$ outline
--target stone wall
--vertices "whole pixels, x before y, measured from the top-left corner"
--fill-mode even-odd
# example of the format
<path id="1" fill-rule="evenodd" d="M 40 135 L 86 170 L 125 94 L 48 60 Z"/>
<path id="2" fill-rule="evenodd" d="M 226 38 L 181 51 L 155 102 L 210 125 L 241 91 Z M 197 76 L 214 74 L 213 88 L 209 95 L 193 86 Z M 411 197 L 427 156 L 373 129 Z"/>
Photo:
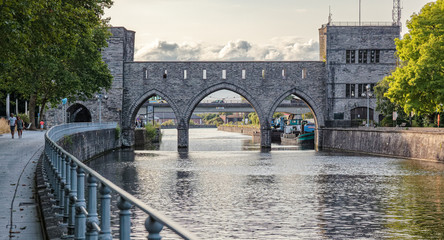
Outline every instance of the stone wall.
<path id="1" fill-rule="evenodd" d="M 61 138 L 58 142 L 60 146 L 77 158 L 82 161 L 84 161 L 97 155 L 110 150 L 118 148 L 121 146 L 118 138 L 116 138 L 116 129 L 106 129 L 104 130 L 100 130 L 84 132 L 78 133 Z"/>
<path id="2" fill-rule="evenodd" d="M 359 95 L 358 90 L 359 84 L 375 84 L 391 73 L 396 67 L 396 59 L 395 55 L 396 49 L 394 39 L 400 37 L 400 27 L 395 25 L 387 26 L 344 26 L 326 25 L 319 30 L 320 38 L 321 56 L 326 54 L 327 75 L 327 88 L 326 92 L 328 100 L 326 119 L 330 120 L 348 120 L 352 119 L 351 110 L 360 107 L 367 107 L 367 98 Z M 379 58 L 379 62 L 370 62 L 370 50 L 378 50 L 380 54 Z M 355 52 L 355 61 L 347 63 L 346 54 L 347 49 Z M 358 62 L 360 49 L 367 52 L 366 62 Z M 346 96 L 346 84 L 351 84 L 354 91 L 354 96 Z M 371 109 L 376 109 L 376 99 L 371 97 L 369 103 Z M 378 121 L 378 112 L 373 113 L 373 120 Z M 326 126 L 331 126 L 327 122 Z M 335 119 L 335 112 L 337 116 Z"/>
<path id="3" fill-rule="evenodd" d="M 322 143 L 322 149 L 329 149 L 365 153 L 395 157 L 424 160 L 444 162 L 444 130 L 432 129 L 415 129 L 403 130 L 395 128 L 375 128 L 371 129 L 357 128 L 344 129 L 336 128 L 321 128 L 323 138 Z"/>

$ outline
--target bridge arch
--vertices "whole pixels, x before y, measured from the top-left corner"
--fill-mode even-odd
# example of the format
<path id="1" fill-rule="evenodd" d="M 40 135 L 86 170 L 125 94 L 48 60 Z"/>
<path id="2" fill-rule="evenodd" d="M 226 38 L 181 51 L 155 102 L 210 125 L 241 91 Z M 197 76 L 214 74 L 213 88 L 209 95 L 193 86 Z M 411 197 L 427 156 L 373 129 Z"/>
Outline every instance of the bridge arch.
<path id="1" fill-rule="evenodd" d="M 324 126 L 324 117 L 323 112 L 320 106 L 307 94 L 303 91 L 297 88 L 293 88 L 293 89 L 288 90 L 279 97 L 273 104 L 270 110 L 267 115 L 267 119 L 270 123 L 272 119 L 272 117 L 279 104 L 287 97 L 292 94 L 296 95 L 297 96 L 306 103 L 310 110 L 313 112 L 315 120 L 315 124 L 318 126 Z"/>
<path id="2" fill-rule="evenodd" d="M 306 103 L 308 107 L 313 113 L 316 126 L 315 137 L 315 149 L 320 143 L 320 135 L 318 130 L 320 126 L 324 126 L 325 122 L 324 118 L 324 114 L 321 107 L 312 97 L 300 89 L 296 87 L 286 91 L 285 93 L 281 94 L 273 104 L 270 110 L 270 112 L 268 112 L 267 117 L 268 122 L 271 122 L 273 115 L 277 108 L 280 103 L 288 96 L 292 94 L 296 95 L 298 97 Z"/>
<path id="3" fill-rule="evenodd" d="M 150 89 L 139 97 L 134 101 L 132 103 L 128 109 L 127 116 L 123 116 L 122 123 L 125 123 L 124 127 L 127 128 L 131 128 L 131 129 L 135 128 L 135 121 L 137 113 L 141 106 L 151 97 L 157 95 L 166 100 L 167 102 L 173 110 L 177 120 L 178 118 L 178 121 L 180 117 L 180 113 L 179 109 L 175 103 L 169 96 L 160 91 L 156 89 Z"/>
<path id="4" fill-rule="evenodd" d="M 194 110 L 197 106 L 204 98 L 213 93 L 220 90 L 229 90 L 240 95 L 246 99 L 251 105 L 254 109 L 258 115 L 260 121 L 266 117 L 260 103 L 255 99 L 252 95 L 242 88 L 233 84 L 222 82 L 224 83 L 219 83 L 211 86 L 201 91 L 194 96 L 190 101 L 186 110 L 184 114 L 187 124 L 191 117 Z"/>

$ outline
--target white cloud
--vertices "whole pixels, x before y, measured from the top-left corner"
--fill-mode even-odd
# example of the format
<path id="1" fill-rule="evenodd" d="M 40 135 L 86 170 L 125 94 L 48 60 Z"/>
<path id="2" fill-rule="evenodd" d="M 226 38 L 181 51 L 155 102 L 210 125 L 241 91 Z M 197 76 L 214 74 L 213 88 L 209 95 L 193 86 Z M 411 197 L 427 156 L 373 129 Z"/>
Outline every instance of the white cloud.
<path id="1" fill-rule="evenodd" d="M 271 61 L 276 60 L 290 61 L 305 60 L 318 60 L 319 50 L 319 43 L 312 40 L 305 42 L 302 38 L 292 37 L 280 37 L 271 39 L 269 43 L 261 45 L 252 43 L 244 40 L 238 40 L 230 41 L 224 45 L 214 45 L 206 43 L 188 42 L 181 43 L 169 42 L 159 40 L 145 45 L 136 51 L 135 59 L 139 61 L 172 61 L 176 60 L 181 61 L 204 61 L 208 60 L 215 61 L 242 61 L 265 60 Z"/>

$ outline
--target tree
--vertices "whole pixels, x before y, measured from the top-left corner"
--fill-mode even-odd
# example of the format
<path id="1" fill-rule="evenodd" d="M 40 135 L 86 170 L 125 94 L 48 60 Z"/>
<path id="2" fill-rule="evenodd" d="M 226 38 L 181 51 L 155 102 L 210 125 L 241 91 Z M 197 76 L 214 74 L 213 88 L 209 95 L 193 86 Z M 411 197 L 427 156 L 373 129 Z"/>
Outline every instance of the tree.
<path id="1" fill-rule="evenodd" d="M 1 7 L 0 13 L 17 11 L 22 13 L 0 18 L 0 29 L 8 33 L 10 37 L 19 36 L 16 41 L 12 41 L 3 44 L 12 46 L 10 51 L 4 51 L 0 53 L 7 58 L 2 63 L 6 74 L 1 75 L 1 81 L 5 81 L 5 90 L 15 90 L 30 100 L 30 118 L 33 119 L 36 104 L 42 105 L 41 116 L 48 102 L 53 106 L 59 104 L 62 98 L 66 97 L 72 100 L 84 100 L 92 97 L 94 93 L 110 87 L 112 78 L 107 66 L 102 59 L 100 50 L 107 46 L 106 40 L 110 34 L 108 30 L 107 21 L 102 19 L 104 7 L 111 7 L 112 0 L 87 0 L 83 1 L 71 0 L 40 0 L 30 1 L 24 9 L 21 4 L 15 4 L 11 2 L 28 2 L 24 1 L 3 0 L 3 7 L 8 5 L 9 9 Z M 17 26 L 17 31 L 9 31 L 9 25 Z"/>
<path id="2" fill-rule="evenodd" d="M 256 112 L 252 112 L 248 114 L 248 117 L 252 124 L 255 125 L 260 125 L 259 117 L 258 116 Z"/>
<path id="3" fill-rule="evenodd" d="M 384 79 L 388 84 L 389 88 L 384 95 L 392 102 L 402 107 L 405 113 L 413 112 L 417 114 L 429 114 L 434 112 L 443 110 L 444 96 L 444 0 L 436 0 L 438 1 L 429 3 L 424 6 L 419 14 L 415 14 L 407 24 L 410 31 L 406 34 L 402 40 L 396 39 L 397 54 L 400 61 L 399 65 L 393 73 Z"/>

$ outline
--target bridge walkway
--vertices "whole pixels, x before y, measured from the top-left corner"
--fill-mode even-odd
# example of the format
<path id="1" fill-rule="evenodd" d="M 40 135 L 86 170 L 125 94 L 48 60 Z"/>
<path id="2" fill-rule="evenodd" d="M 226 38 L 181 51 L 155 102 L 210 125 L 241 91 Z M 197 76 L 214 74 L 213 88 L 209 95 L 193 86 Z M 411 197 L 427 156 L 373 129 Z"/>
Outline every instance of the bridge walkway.
<path id="1" fill-rule="evenodd" d="M 11 133 L 0 135 L 0 226 L 0 239 L 43 239 L 41 228 L 41 223 L 38 215 L 36 199 L 34 197 L 35 185 L 34 176 L 38 159 L 43 149 L 44 143 L 44 131 L 23 131 L 23 138 L 19 139 L 16 133 L 15 139 L 11 139 Z"/>

